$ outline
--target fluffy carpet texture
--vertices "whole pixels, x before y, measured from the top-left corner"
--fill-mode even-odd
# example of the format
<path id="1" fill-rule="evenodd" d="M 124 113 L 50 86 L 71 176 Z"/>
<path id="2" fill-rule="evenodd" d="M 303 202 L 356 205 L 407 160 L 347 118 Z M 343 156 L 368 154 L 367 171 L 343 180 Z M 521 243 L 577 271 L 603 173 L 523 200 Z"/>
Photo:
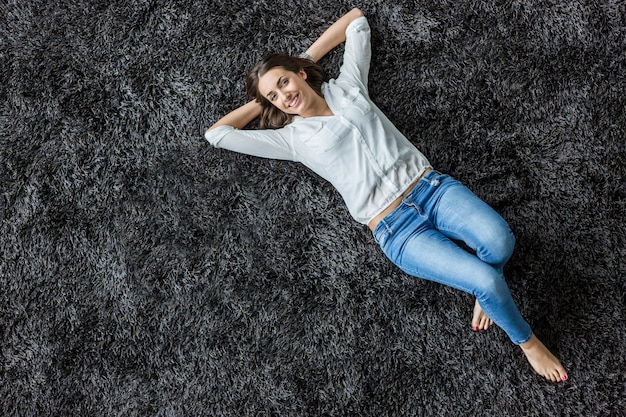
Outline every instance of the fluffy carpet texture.
<path id="1" fill-rule="evenodd" d="M 616 416 L 626 412 L 626 175 L 626 4 L 616 0 L 400 1 L 378 0 L 357 4 L 344 1 L 76 1 L 0 0 L 0 415 L 15 416 Z M 336 191 L 312 172 L 295 163 L 259 159 L 212 148 L 203 138 L 203 131 L 226 112 L 245 102 L 244 77 L 246 70 L 269 51 L 300 53 L 338 17 L 357 5 L 365 12 L 372 28 L 371 97 L 438 169 L 457 177 L 506 218 L 517 237 L 516 251 L 505 271 L 512 294 L 538 336 L 562 359 L 571 379 L 554 385 L 533 373 L 522 354 L 498 327 L 477 335 L 469 328 L 473 300 L 469 295 L 403 274 L 384 257 L 367 228 L 354 222 Z M 339 73 L 341 46 L 320 62 L 331 78 Z"/>

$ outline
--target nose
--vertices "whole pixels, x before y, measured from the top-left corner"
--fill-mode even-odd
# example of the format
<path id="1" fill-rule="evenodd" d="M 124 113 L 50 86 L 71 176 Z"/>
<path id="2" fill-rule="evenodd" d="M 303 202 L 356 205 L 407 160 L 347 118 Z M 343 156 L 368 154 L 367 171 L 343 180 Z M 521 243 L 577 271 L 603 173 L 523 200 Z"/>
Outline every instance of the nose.
<path id="1" fill-rule="evenodd" d="M 291 100 L 291 93 L 287 93 L 281 92 L 279 93 L 282 100 L 285 105 Z"/>

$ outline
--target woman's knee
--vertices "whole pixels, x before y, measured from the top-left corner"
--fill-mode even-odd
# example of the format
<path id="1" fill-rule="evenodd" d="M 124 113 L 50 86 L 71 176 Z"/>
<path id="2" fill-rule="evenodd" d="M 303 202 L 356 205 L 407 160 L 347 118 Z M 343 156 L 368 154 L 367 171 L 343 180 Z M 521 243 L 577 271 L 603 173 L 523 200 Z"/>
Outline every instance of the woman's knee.
<path id="1" fill-rule="evenodd" d="M 495 252 L 493 256 L 496 258 L 497 264 L 504 264 L 509 260 L 513 253 L 516 241 L 514 236 L 511 230 L 507 226 L 506 230 L 501 234 L 499 239 L 495 246 L 494 252 Z"/>
<path id="2" fill-rule="evenodd" d="M 491 234 L 487 244 L 477 250 L 477 256 L 483 261 L 498 268 L 503 267 L 505 263 L 509 260 L 513 253 L 516 241 L 514 236 L 508 225 L 507 226 Z"/>
<path id="3" fill-rule="evenodd" d="M 505 280 L 501 273 L 500 273 L 494 269 L 488 273 L 485 273 L 477 280 L 473 295 L 480 300 L 490 300 L 495 302 L 499 302 L 507 298 L 509 294 L 509 290 Z"/>

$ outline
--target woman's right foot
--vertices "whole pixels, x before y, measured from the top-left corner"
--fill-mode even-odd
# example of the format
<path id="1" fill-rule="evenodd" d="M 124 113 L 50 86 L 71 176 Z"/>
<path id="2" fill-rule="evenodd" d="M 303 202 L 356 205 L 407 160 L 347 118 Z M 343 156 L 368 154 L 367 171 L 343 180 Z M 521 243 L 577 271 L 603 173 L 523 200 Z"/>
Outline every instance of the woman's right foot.
<path id="1" fill-rule="evenodd" d="M 493 325 L 493 321 L 485 314 L 477 300 L 475 300 L 474 309 L 473 307 L 472 328 L 476 331 L 482 330 L 486 330 Z"/>
<path id="2" fill-rule="evenodd" d="M 531 365 L 538 374 L 553 382 L 558 382 L 568 380 L 567 372 L 559 361 L 543 344 L 533 333 L 531 339 L 527 342 L 520 345 L 521 348 Z"/>

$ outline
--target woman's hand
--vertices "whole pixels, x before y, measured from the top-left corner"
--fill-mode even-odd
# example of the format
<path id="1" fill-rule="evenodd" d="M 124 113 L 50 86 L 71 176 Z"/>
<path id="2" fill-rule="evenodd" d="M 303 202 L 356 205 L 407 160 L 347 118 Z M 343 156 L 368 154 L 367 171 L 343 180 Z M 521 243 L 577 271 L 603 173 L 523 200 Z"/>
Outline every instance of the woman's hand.
<path id="1" fill-rule="evenodd" d="M 346 30 L 351 22 L 364 15 L 360 9 L 354 8 L 335 22 L 307 49 L 306 54 L 312 57 L 313 61 L 316 62 L 334 48 L 346 40 Z"/>

